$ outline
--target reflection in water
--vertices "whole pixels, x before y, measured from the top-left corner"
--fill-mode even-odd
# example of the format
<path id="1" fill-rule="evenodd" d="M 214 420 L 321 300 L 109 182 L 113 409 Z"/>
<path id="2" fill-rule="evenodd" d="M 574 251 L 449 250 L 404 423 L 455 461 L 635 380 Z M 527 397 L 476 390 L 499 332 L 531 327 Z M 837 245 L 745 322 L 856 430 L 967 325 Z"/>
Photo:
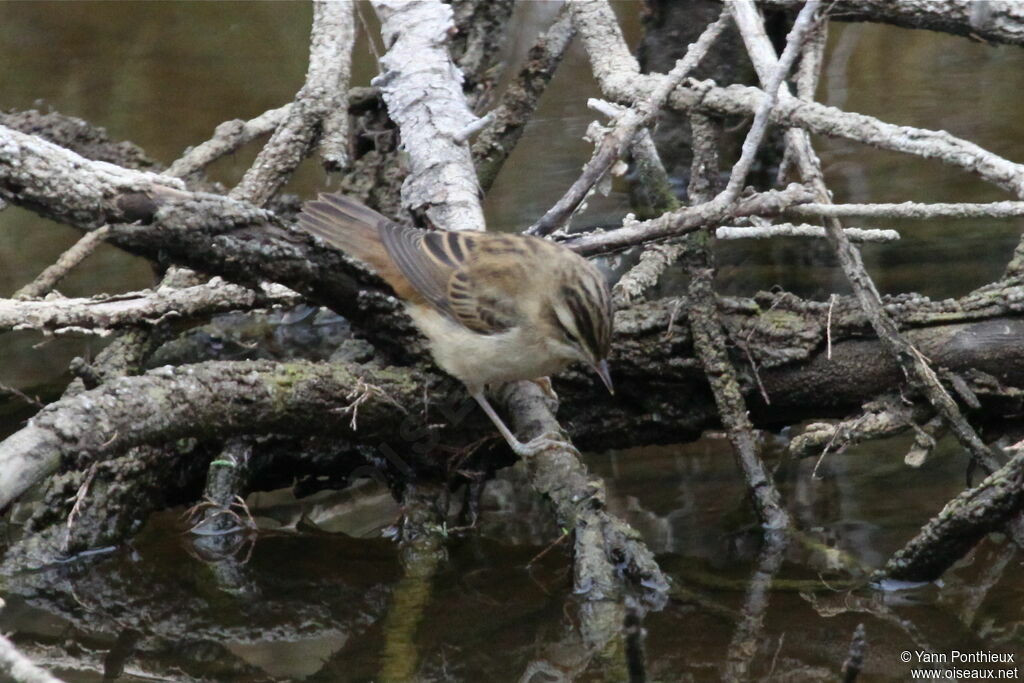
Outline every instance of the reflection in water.
<path id="1" fill-rule="evenodd" d="M 185 523 L 176 514 L 156 517 L 130 550 L 0 580 L 9 607 L 0 614 L 0 630 L 14 631 L 17 642 L 59 674 L 118 660 L 128 675 L 166 675 L 174 669 L 220 681 L 283 680 L 532 680 L 624 680 L 627 676 L 621 629 L 624 612 L 619 602 L 592 603 L 573 597 L 567 543 L 548 548 L 560 536 L 527 488 L 499 484 L 485 496 L 480 536 L 448 538 L 448 556 L 429 554 L 427 565 L 400 560 L 397 545 L 379 538 L 379 530 L 394 521 L 396 510 L 374 486 L 363 486 L 361 495 L 288 503 L 283 494 L 249 499 L 255 517 L 265 526 L 299 532 L 261 532 L 253 547 L 213 563 L 201 560 L 180 535 Z M 942 584 L 903 593 L 880 593 L 849 582 L 846 568 L 831 569 L 820 558 L 824 551 L 805 542 L 773 545 L 761 541 L 724 439 L 590 457 L 588 465 L 615 483 L 608 500 L 652 539 L 662 538 L 661 564 L 674 580 L 670 607 L 645 618 L 648 680 L 764 678 L 773 666 L 777 675 L 799 671 L 838 674 L 856 624 L 865 622 L 870 642 L 864 675 L 891 676 L 900 651 L 986 648 L 1019 653 L 1021 592 L 1013 573 L 1021 558 L 1006 540 L 984 544 Z M 827 485 L 797 501 L 793 486 L 809 477 L 811 461 L 780 472 L 783 495 L 812 536 L 867 565 L 901 543 L 956 487 L 961 468 L 927 465 L 922 473 L 884 466 L 891 457 L 875 444 L 834 458 L 847 465 L 848 494 Z M 861 502 L 860 523 L 875 530 L 865 535 L 836 508 L 814 498 L 847 495 Z M 97 654 L 56 661 L 56 635 L 91 645 Z M 318 525 L 362 530 L 362 540 L 316 530 Z M 123 640 L 135 631 L 134 649 L 126 655 Z M 517 509 L 514 527 L 503 516 Z M 893 489 L 905 492 L 889 507 Z"/>
<path id="2" fill-rule="evenodd" d="M 124 680 L 182 680 L 181 674 L 216 681 L 405 679 L 492 680 L 620 679 L 627 676 L 620 633 L 621 606 L 583 604 L 572 595 L 567 550 L 543 503 L 508 476 L 490 484 L 479 537 L 449 539 L 447 559 L 433 556 L 422 574 L 405 571 L 394 545 L 375 536 L 398 512 L 382 492 L 374 502 L 315 498 L 304 506 L 271 494 L 251 504 L 263 529 L 255 544 L 216 562 L 200 560 L 177 535 L 182 528 L 173 515 L 155 518 L 133 547 L 28 574 L 0 577 L 0 628 L 67 681 L 98 681 L 105 671 Z M 864 622 L 870 642 L 864 676 L 902 681 L 901 650 L 1022 652 L 1020 552 L 1005 539 L 989 539 L 937 585 L 897 595 L 849 588 L 851 566 L 876 567 L 962 486 L 963 462 L 957 448 L 945 447 L 919 471 L 902 466 L 905 439 L 871 443 L 828 458 L 813 479 L 813 463 L 771 458 L 790 512 L 813 543 L 764 544 L 724 440 L 708 438 L 697 443 L 591 455 L 587 464 L 609 482 L 609 505 L 641 532 L 674 580 L 671 606 L 644 619 L 649 680 L 719 680 L 722 676 L 820 678 L 837 676 L 856 624 Z M 113 137 L 133 140 L 165 163 L 204 138 L 223 120 L 249 117 L 290 100 L 303 78 L 310 10 L 304 3 L 250 3 L 244 12 L 227 3 L 80 3 L 5 3 L 0 8 L 5 107 L 31 107 L 36 100 L 107 127 Z M 822 87 L 825 102 L 900 123 L 950 130 L 1019 161 L 1024 158 L 1019 116 L 1024 53 L 934 34 L 867 25 L 834 27 Z M 573 47 L 507 167 L 487 198 L 488 221 L 497 230 L 528 225 L 562 193 L 590 152 L 581 135 L 594 117 L 580 103 L 597 93 L 582 51 Z M 898 227 L 905 238 L 898 244 L 868 246 L 864 257 L 881 289 L 948 297 L 986 282 L 1001 270 L 1023 227 L 1018 220 L 905 222 L 867 227 Z M 930 162 L 870 150 L 837 140 L 821 140 L 822 160 L 838 201 L 982 201 L 1004 197 L 972 178 Z M 823 296 L 844 286 L 826 247 L 816 242 L 777 240 L 767 245 L 732 243 L 719 246 L 720 290 L 743 294 L 778 284 L 800 293 Z M 8 295 L 30 279 L 76 238 L 74 232 L 12 207 L 0 213 L 0 295 Z M 52 340 L 18 332 L 0 337 L 0 381 L 51 397 L 61 385 L 71 356 L 97 353 L 103 341 Z M 61 287 L 68 295 L 142 288 L 151 283 L 150 265 L 109 248 L 100 250 Z M 577 221 L 588 226 L 616 223 L 629 206 L 621 187 L 594 199 Z M 251 150 L 216 164 L 212 176 L 230 184 L 250 162 Z M 326 184 L 318 168 L 307 164 L 289 189 L 307 195 Z M 0 430 L 9 434 L 29 414 L 12 403 L 0 402 Z M 540 26 L 531 2 L 518 12 L 525 26 L 516 55 Z M 361 45 L 353 82 L 365 84 L 375 65 Z"/>

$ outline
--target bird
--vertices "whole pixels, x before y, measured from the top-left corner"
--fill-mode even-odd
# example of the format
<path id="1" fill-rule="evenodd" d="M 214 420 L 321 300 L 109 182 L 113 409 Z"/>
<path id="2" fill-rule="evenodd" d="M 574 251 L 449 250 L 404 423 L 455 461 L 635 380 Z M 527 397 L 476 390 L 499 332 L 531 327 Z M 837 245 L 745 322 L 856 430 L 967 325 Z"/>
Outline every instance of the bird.
<path id="1" fill-rule="evenodd" d="M 578 361 L 592 367 L 611 394 L 615 394 L 607 360 L 611 344 L 613 314 L 607 281 L 595 265 L 567 248 L 545 239 L 526 235 L 465 231 L 428 230 L 397 223 L 345 195 L 324 193 L 304 203 L 296 224 L 328 245 L 366 264 L 390 285 L 425 338 L 437 366 L 462 382 L 511 448 L 520 457 L 534 454 L 558 441 L 545 434 L 525 443 L 516 438 L 485 396 L 486 387 L 519 380 L 541 380 Z"/>

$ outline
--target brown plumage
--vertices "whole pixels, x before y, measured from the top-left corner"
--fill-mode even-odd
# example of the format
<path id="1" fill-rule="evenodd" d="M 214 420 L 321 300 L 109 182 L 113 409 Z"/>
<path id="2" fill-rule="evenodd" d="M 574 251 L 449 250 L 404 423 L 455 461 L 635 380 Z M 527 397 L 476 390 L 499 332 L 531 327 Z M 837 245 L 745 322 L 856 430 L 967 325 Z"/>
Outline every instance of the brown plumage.
<path id="1" fill-rule="evenodd" d="M 523 444 L 517 441 L 493 410 L 483 393 L 486 385 L 524 379 L 535 379 L 555 373 L 577 359 L 593 366 L 611 391 L 606 359 L 610 347 L 612 318 L 607 285 L 599 270 L 585 259 L 553 242 L 529 236 L 471 232 L 428 231 L 398 224 L 342 195 L 323 195 L 304 205 L 298 226 L 372 267 L 406 303 L 411 317 L 428 339 L 433 356 L 442 369 L 460 379 L 518 453 L 532 452 L 544 443 Z"/>

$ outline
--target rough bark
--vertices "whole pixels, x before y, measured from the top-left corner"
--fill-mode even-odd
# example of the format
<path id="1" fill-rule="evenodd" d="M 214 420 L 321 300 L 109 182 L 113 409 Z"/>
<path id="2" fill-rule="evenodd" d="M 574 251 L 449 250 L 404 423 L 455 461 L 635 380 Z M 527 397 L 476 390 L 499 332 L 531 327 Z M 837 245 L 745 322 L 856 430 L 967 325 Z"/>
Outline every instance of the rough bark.
<path id="1" fill-rule="evenodd" d="M 408 417 L 378 393 L 372 391 L 359 411 L 357 432 L 334 411 L 346 409 L 362 392 L 348 398 L 360 383 L 379 388 L 402 405 L 419 405 L 423 399 L 422 387 L 408 369 L 373 370 L 369 368 L 307 364 L 214 363 L 174 369 L 165 367 L 138 378 L 122 378 L 48 408 L 32 424 L 0 445 L 0 471 L 5 480 L 2 504 L 58 465 L 62 456 L 77 453 L 109 457 L 132 445 L 159 443 L 200 428 L 235 434 L 264 428 L 303 436 L 308 431 L 311 414 L 324 415 L 317 428 L 367 445 L 379 445 L 382 433 L 393 432 L 395 419 L 413 434 L 435 420 L 448 425 L 445 438 L 463 444 L 478 438 L 484 423 L 472 407 L 462 415 L 467 396 L 456 384 L 442 384 L 427 392 L 428 402 L 443 411 L 440 418 Z M 760 306 L 755 301 L 727 300 L 725 323 L 733 338 L 741 338 L 760 367 L 759 378 L 772 403 L 760 402 L 757 383 L 744 355 L 737 356 L 743 389 L 758 425 L 771 425 L 855 411 L 866 401 L 900 383 L 900 367 L 880 354 L 880 342 L 862 338 L 867 325 L 850 300 L 840 302 L 833 314 L 833 346 L 830 360 L 822 347 L 828 304 L 805 304 L 790 296 L 765 297 Z M 619 312 L 613 360 L 618 389 L 616 397 L 602 397 L 592 377 L 581 371 L 568 371 L 558 386 L 565 413 L 573 416 L 568 431 L 585 447 L 610 447 L 686 440 L 717 424 L 717 415 L 692 349 L 685 306 L 663 300 Z M 1024 323 L 1008 306 L 986 320 L 941 324 L 937 321 L 977 317 L 969 312 L 952 312 L 963 304 L 951 303 L 927 317 L 914 310 L 904 318 L 921 328 L 906 330 L 907 337 L 938 366 L 963 374 L 987 413 L 1008 416 L 1020 414 L 1024 397 L 1012 387 L 1024 385 L 1024 354 L 1018 342 Z M 437 443 L 429 430 L 422 434 L 420 453 Z M 204 422 L 193 406 L 209 405 Z M 131 410 L 150 417 L 145 421 L 134 420 Z M 1017 287 L 1002 293 L 1015 300 Z M 892 304 L 896 314 L 904 305 Z"/>
<path id="2" fill-rule="evenodd" d="M 884 0 L 840 0 L 830 5 L 830 14 L 835 20 L 852 22 L 865 21 L 887 23 L 905 28 L 934 30 L 985 41 L 1021 45 L 1024 41 L 1024 7 L 1013 0 L 987 0 L 980 2 L 969 0 L 945 0 L 941 3 L 930 0 L 901 0 L 895 3 Z M 803 4 L 802 0 L 758 0 L 759 5 L 773 8 L 798 9 Z"/>
<path id="3" fill-rule="evenodd" d="M 0 299 L 0 332 L 31 329 L 52 333 L 95 334 L 103 337 L 115 329 L 145 325 L 155 325 L 170 319 L 212 315 L 217 313 L 279 305 L 296 305 L 300 300 L 296 295 L 285 288 L 273 286 L 256 290 L 226 283 L 218 279 L 209 283 L 180 289 L 165 287 L 149 291 L 100 296 L 88 299 L 73 299 L 55 297 L 39 300 Z"/>
<path id="4" fill-rule="evenodd" d="M 1019 513 L 1024 505 L 1024 452 L 1019 452 L 1016 456 L 974 488 L 965 491 L 945 505 L 942 511 L 927 523 L 913 540 L 892 556 L 876 577 L 900 581 L 923 582 L 936 580 L 955 562 L 965 555 L 985 534 L 997 530 Z"/>
<path id="5" fill-rule="evenodd" d="M 448 34 L 453 26 L 452 9 L 438 1 L 411 3 L 394 0 L 375 0 L 374 5 L 382 23 L 382 32 L 388 51 L 381 59 L 383 73 L 372 82 L 381 89 L 390 116 L 401 128 L 404 148 L 409 151 L 409 172 L 402 189 L 403 204 L 414 212 L 424 214 L 434 226 L 450 230 L 483 230 L 484 224 L 469 148 L 458 136 L 477 119 L 468 106 L 462 90 L 462 74 L 452 61 L 446 48 Z M 431 102 L 429 108 L 422 106 L 427 101 Z"/>

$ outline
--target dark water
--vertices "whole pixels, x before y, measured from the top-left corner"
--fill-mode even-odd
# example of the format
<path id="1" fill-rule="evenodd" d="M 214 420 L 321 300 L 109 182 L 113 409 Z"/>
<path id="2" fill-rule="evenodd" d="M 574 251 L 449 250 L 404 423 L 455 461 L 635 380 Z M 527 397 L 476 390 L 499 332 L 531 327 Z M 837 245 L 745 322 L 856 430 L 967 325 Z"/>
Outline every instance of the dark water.
<path id="1" fill-rule="evenodd" d="M 212 562 L 184 538 L 178 510 L 155 518 L 130 548 L 29 575 L 0 580 L 0 630 L 67 681 L 96 681 L 121 668 L 121 680 L 376 680 L 418 672 L 422 680 L 616 680 L 625 677 L 621 644 L 582 647 L 567 549 L 539 503 L 510 482 L 492 484 L 480 534 L 452 537 L 431 581 L 405 574 L 395 545 L 379 536 L 399 512 L 386 496 L 368 487 L 296 503 L 281 494 L 262 494 L 249 502 L 266 531 L 229 561 Z M 1021 557 L 999 536 L 988 539 L 938 585 L 898 592 L 847 589 L 843 561 L 876 568 L 962 487 L 965 461 L 958 448 L 948 443 L 919 471 L 902 465 L 907 439 L 892 439 L 828 457 L 813 478 L 814 462 L 786 462 L 777 443 L 768 452 L 788 506 L 809 537 L 834 551 L 821 553 L 795 542 L 787 552 L 750 655 L 752 679 L 834 680 L 858 622 L 868 629 L 867 679 L 906 680 L 910 667 L 899 660 L 902 652 L 1000 651 L 1023 655 Z M 223 119 L 250 117 L 290 100 L 304 76 L 310 9 L 304 3 L 0 3 L 0 107 L 49 106 L 106 127 L 114 138 L 133 140 L 165 164 L 208 136 Z M 645 620 L 647 664 L 653 680 L 720 680 L 736 659 L 751 576 L 757 567 L 761 542 L 727 443 L 711 436 L 696 443 L 587 455 L 588 465 L 608 482 L 611 506 L 639 530 L 676 583 L 671 603 Z M 1024 57 L 1018 50 L 874 25 L 835 28 L 819 96 L 828 103 L 898 123 L 948 130 L 1014 160 L 1024 159 L 1019 113 Z M 580 138 L 593 117 L 582 104 L 597 92 L 581 49 L 574 46 L 521 143 L 486 201 L 491 227 L 508 231 L 533 221 L 574 178 L 590 149 Z M 901 242 L 864 248 L 865 260 L 884 291 L 918 291 L 937 298 L 961 294 L 998 276 L 1021 234 L 1019 220 L 881 222 L 867 226 L 900 228 Z M 999 191 L 953 169 L 840 141 L 819 140 L 825 170 L 838 201 L 983 201 L 1005 198 Z M 812 296 L 845 288 L 824 244 L 795 240 L 720 246 L 720 287 L 739 294 L 778 285 Z M 69 359 L 101 349 L 102 340 L 55 339 L 19 332 L 0 336 L 0 382 L 51 398 L 61 389 Z M 0 295 L 10 295 L 75 240 L 75 232 L 13 207 L 0 214 Z M 104 247 L 60 287 L 69 296 L 145 288 L 153 277 L 147 263 Z M 544 3 L 524 3 L 511 57 L 523 53 L 552 10 Z M 619 187 L 607 197 L 595 199 L 581 221 L 613 224 L 629 206 Z M 238 178 L 253 156 L 249 149 L 217 164 L 213 175 L 227 184 Z M 10 433 L 31 413 L 15 402 L 0 402 L 0 433 Z M 315 165 L 306 164 L 290 189 L 306 196 L 325 182 Z M 356 83 L 370 78 L 374 62 L 362 42 L 357 49 Z M 632 41 L 639 36 L 634 4 L 618 4 Z"/>

